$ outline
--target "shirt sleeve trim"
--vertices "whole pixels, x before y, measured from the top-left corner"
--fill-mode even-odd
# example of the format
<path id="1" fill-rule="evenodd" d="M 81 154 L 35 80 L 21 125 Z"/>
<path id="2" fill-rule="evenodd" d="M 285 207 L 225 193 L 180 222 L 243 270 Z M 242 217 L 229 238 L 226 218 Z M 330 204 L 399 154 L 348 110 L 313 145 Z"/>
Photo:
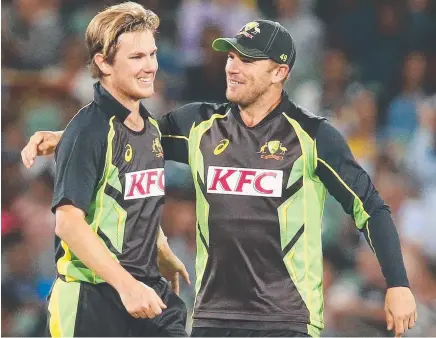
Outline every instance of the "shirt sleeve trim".
<path id="1" fill-rule="evenodd" d="M 371 236 L 369 226 L 369 222 L 366 222 L 366 227 L 368 235 L 368 242 L 370 246 L 374 253 L 376 253 L 375 249 L 373 245 Z"/>
<path id="2" fill-rule="evenodd" d="M 162 135 L 162 137 L 169 138 L 183 139 L 187 141 L 189 140 L 188 137 L 183 136 L 179 135 Z"/>
<path id="3" fill-rule="evenodd" d="M 342 185 L 352 194 L 354 198 L 353 205 L 353 210 L 354 218 L 357 228 L 362 229 L 365 225 L 370 217 L 364 208 L 363 203 L 354 191 L 348 186 L 331 166 L 322 159 L 318 157 L 318 160 L 329 169 Z"/>

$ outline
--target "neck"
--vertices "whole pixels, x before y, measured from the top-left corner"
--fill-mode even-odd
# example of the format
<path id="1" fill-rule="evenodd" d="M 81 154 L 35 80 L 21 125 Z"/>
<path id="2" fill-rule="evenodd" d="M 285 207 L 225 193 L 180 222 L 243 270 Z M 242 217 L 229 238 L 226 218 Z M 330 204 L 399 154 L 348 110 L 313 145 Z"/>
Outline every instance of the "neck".
<path id="1" fill-rule="evenodd" d="M 121 91 L 116 89 L 109 81 L 105 81 L 101 80 L 100 82 L 103 87 L 119 102 L 131 112 L 129 116 L 140 116 L 139 111 L 140 101 L 136 99 L 129 97 L 124 93 Z"/>
<path id="2" fill-rule="evenodd" d="M 267 92 L 260 97 L 253 103 L 245 107 L 239 106 L 241 118 L 245 124 L 249 127 L 253 127 L 259 123 L 270 113 L 278 106 L 281 100 L 282 89 L 279 90 L 277 89 Z"/>

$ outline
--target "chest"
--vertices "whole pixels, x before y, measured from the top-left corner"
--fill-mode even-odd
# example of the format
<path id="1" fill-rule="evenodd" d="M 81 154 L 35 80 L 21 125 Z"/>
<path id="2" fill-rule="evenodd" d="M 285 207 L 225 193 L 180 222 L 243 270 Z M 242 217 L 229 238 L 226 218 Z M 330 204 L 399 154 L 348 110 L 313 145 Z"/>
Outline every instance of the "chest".
<path id="1" fill-rule="evenodd" d="M 129 130 L 119 123 L 114 125 L 114 134 L 112 140 L 109 144 L 108 154 L 111 154 L 111 170 L 112 176 L 118 176 L 124 196 L 124 200 L 133 199 L 140 199 L 164 194 L 164 169 L 163 150 L 160 141 L 159 131 L 151 124 L 147 122 L 145 126 L 145 131 L 141 133 L 134 133 Z"/>
<path id="2" fill-rule="evenodd" d="M 190 162 L 197 166 L 197 172 L 199 169 L 199 156 L 202 160 L 204 177 L 208 193 L 212 193 L 277 197 L 281 197 L 287 183 L 294 164 L 301 156 L 302 152 L 298 137 L 291 125 L 284 118 L 278 117 L 264 125 L 254 128 L 247 128 L 238 123 L 233 117 L 229 116 L 213 123 L 200 139 L 198 147 L 190 147 L 194 149 Z"/>

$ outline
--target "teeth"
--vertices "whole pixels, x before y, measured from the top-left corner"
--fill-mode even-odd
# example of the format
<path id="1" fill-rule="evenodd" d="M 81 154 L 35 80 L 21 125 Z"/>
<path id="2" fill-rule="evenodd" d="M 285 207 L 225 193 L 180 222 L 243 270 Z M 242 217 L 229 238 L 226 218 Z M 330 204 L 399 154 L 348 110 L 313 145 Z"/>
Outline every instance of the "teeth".
<path id="1" fill-rule="evenodd" d="M 151 82 L 151 79 L 141 78 L 139 78 L 139 81 L 144 82 Z"/>
<path id="2" fill-rule="evenodd" d="M 232 80 L 230 80 L 230 83 L 233 84 L 240 84 L 242 83 Z"/>

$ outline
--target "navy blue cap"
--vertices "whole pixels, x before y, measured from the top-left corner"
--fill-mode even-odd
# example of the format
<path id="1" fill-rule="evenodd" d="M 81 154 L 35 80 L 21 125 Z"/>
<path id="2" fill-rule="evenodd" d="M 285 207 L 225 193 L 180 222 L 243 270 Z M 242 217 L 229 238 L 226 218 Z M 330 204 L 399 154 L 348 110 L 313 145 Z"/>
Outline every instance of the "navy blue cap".
<path id="1" fill-rule="evenodd" d="M 296 54 L 295 44 L 291 35 L 279 22 L 267 20 L 257 20 L 248 23 L 240 30 L 234 38 L 219 38 L 213 41 L 212 47 L 217 51 L 227 52 L 233 49 L 237 50 L 242 55 L 250 58 L 259 59 L 271 59 L 280 64 L 287 64 L 291 69 L 295 62 Z"/>

